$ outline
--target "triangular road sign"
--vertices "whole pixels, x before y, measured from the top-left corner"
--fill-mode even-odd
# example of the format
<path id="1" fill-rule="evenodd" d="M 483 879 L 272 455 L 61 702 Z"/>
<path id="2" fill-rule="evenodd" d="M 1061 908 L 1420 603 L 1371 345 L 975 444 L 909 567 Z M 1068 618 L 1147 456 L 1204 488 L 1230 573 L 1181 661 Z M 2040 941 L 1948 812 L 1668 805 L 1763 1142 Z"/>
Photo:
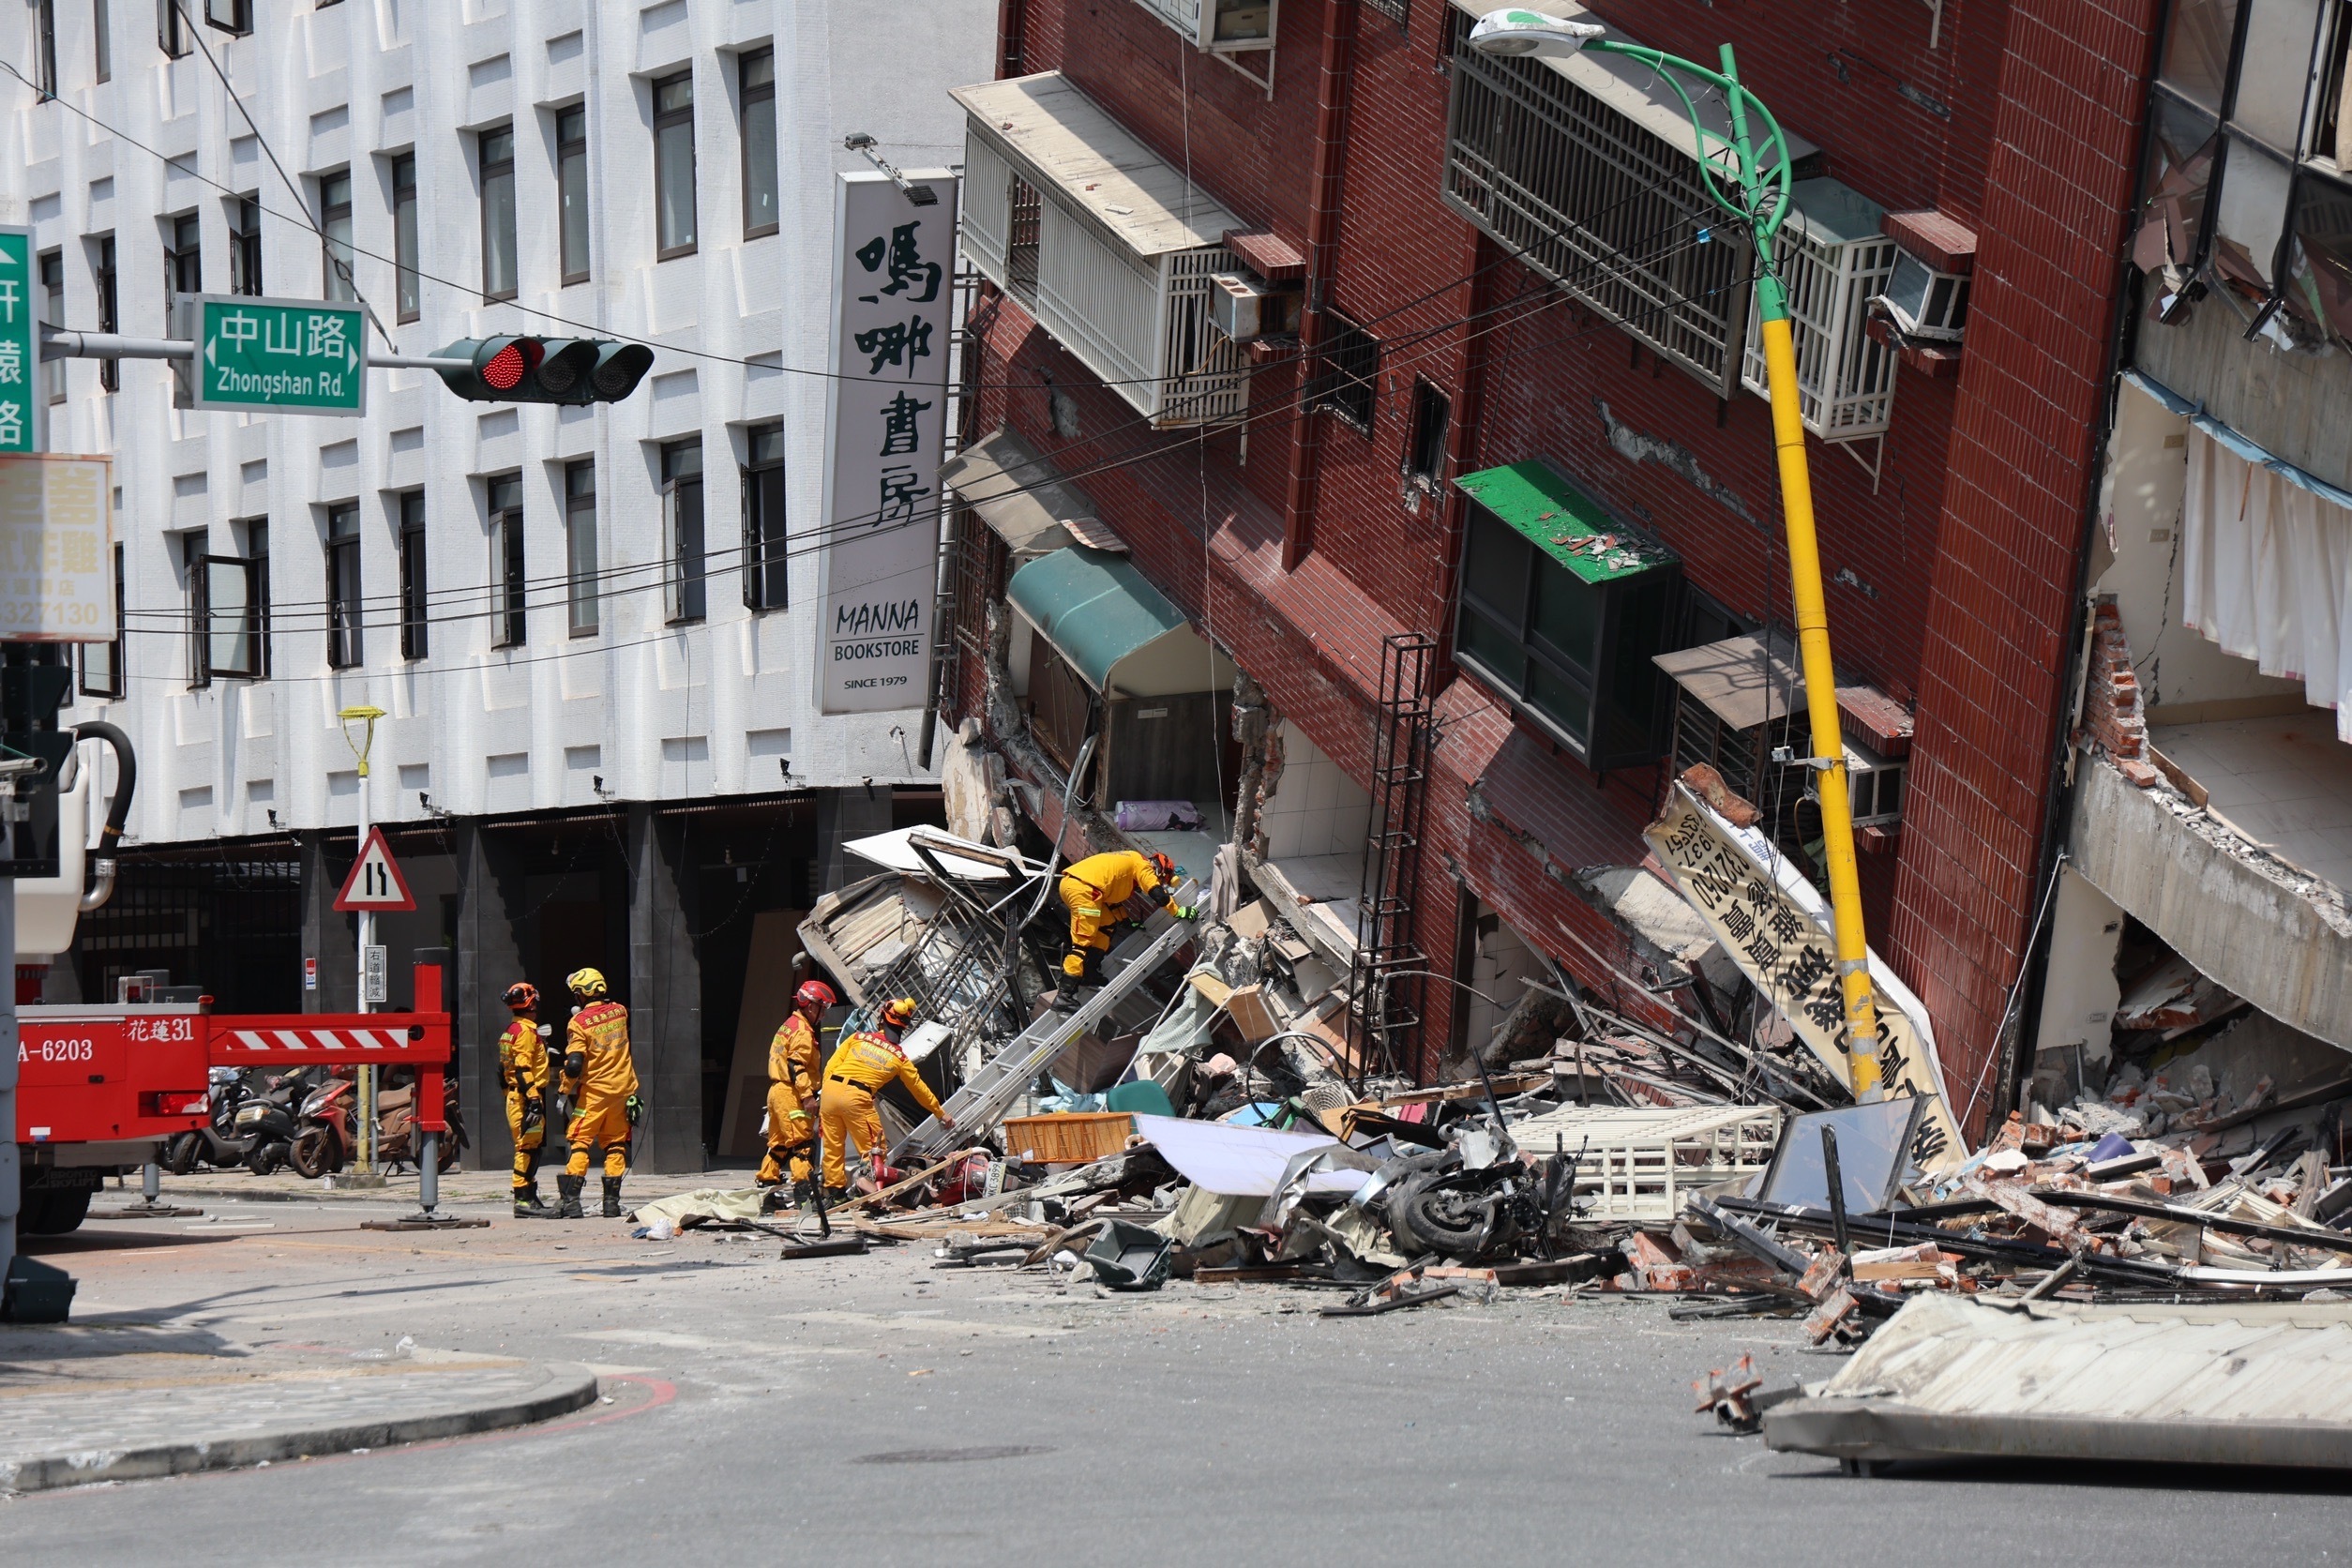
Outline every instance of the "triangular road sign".
<path id="1" fill-rule="evenodd" d="M 414 912 L 416 904 L 379 826 L 371 826 L 361 852 L 332 907 L 339 912 Z"/>

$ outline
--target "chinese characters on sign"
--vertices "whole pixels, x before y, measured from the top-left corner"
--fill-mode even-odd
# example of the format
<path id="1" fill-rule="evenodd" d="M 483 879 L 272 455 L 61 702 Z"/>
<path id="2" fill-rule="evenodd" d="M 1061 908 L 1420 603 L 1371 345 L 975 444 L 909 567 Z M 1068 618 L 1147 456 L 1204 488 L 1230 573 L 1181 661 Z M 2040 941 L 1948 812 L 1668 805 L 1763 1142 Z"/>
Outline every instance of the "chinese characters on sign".
<path id="1" fill-rule="evenodd" d="M 837 190 L 837 247 L 824 501 L 823 591 L 819 635 L 818 701 L 825 714 L 919 707 L 926 698 L 941 520 L 938 472 L 942 458 L 957 190 L 953 175 L 909 173 L 909 181 L 938 192 L 939 204 L 917 208 L 882 173 L 841 174 Z"/>
<path id="2" fill-rule="evenodd" d="M 1810 888 L 1757 836 L 1736 829 L 1679 781 L 1661 816 L 1643 836 L 1741 970 L 1773 1002 L 1812 1053 L 1841 1084 L 1849 1080 L 1844 1043 L 1845 1009 L 1827 911 Z M 1926 1096 L 1930 1105 L 1920 1120 L 1911 1153 L 1915 1163 L 1931 1173 L 1958 1163 L 1968 1152 L 1942 1095 L 1941 1074 L 1918 1004 L 1873 956 L 1870 973 L 1878 996 L 1880 1072 L 1888 1097 Z"/>
<path id="3" fill-rule="evenodd" d="M 111 459 L 34 454 L 0 457 L 0 641 L 108 642 L 117 635 L 111 529 Z"/>
<path id="4" fill-rule="evenodd" d="M 197 353 L 184 384 L 188 393 L 185 405 L 199 409 L 267 410 L 283 413 L 355 416 L 365 413 L 365 319 L 358 306 L 234 296 L 182 295 L 181 305 L 194 315 L 186 334 L 196 341 Z"/>
<path id="5" fill-rule="evenodd" d="M 39 340 L 35 304 L 33 233 L 27 228 L 0 228 L 0 454 L 28 454 L 41 449 L 38 420 L 46 401 L 36 395 Z"/>

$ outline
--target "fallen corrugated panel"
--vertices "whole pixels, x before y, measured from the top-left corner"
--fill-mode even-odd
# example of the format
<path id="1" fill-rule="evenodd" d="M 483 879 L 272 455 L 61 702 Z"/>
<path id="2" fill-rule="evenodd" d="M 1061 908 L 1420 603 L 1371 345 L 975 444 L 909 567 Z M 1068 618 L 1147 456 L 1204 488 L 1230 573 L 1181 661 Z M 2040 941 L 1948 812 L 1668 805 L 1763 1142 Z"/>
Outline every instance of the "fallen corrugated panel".
<path id="1" fill-rule="evenodd" d="M 2334 1467 L 2352 1465 L 2352 1305 L 2272 1303 L 2147 1306 L 2040 1303 L 2006 1309 L 1951 1296 L 1924 1294 L 1886 1323 L 1836 1377 L 1805 1397 L 1776 1405 L 1764 1419 L 1769 1447 L 1863 1462 L 1986 1457 Z"/>

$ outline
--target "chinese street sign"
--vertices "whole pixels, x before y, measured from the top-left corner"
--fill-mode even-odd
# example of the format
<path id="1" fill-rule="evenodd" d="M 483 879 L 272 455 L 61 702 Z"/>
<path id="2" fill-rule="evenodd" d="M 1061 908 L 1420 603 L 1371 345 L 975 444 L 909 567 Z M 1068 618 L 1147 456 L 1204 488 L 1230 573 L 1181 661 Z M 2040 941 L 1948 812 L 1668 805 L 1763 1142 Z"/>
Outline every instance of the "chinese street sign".
<path id="1" fill-rule="evenodd" d="M 919 706 L 926 701 L 940 535 L 939 466 L 942 461 L 958 187 L 951 173 L 908 172 L 909 183 L 937 192 L 937 204 L 916 207 L 885 174 L 864 173 L 838 175 L 823 521 L 817 699 L 822 713 L 869 712 Z"/>
<path id="2" fill-rule="evenodd" d="M 188 407 L 203 410 L 246 410 L 304 415 L 355 416 L 365 414 L 365 315 L 359 306 L 230 295 L 184 295 L 178 300 L 186 314 L 185 335 L 195 339 L 196 353 L 188 376 Z"/>
<path id="3" fill-rule="evenodd" d="M 47 399 L 36 395 L 39 350 L 33 231 L 26 228 L 0 227 L 0 455 L 29 454 L 42 449 L 38 424 Z"/>
<path id="4" fill-rule="evenodd" d="M 371 826 L 362 849 L 332 907 L 336 912 L 414 912 L 416 903 L 400 870 L 380 826 Z"/>
<path id="5" fill-rule="evenodd" d="M 112 642 L 117 636 L 111 524 L 111 459 L 36 453 L 0 456 L 0 641 Z"/>
<path id="6" fill-rule="evenodd" d="M 1732 825 L 1679 779 L 1661 816 L 1644 831 L 1645 838 L 1729 956 L 1788 1020 L 1797 1036 L 1837 1081 L 1850 1088 L 1850 1071 L 1844 1047 L 1845 1010 L 1827 905 L 1818 893 L 1759 833 Z M 1910 1157 L 1921 1168 L 1933 1173 L 1954 1166 L 1968 1154 L 1944 1095 L 1942 1075 L 1924 1009 L 1873 953 L 1870 976 L 1879 1001 L 1878 1059 L 1887 1097 L 1925 1096 L 1929 1103 L 1918 1123 Z"/>

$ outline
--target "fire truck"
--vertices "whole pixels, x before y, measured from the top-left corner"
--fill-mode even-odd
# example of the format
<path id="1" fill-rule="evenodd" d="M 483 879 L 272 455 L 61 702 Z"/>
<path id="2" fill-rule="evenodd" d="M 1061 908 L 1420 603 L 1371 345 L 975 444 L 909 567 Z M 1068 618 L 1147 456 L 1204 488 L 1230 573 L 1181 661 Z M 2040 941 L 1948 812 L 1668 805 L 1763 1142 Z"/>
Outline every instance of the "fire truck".
<path id="1" fill-rule="evenodd" d="M 115 876 L 114 850 L 128 816 L 137 771 L 128 738 L 112 724 L 84 724 L 57 778 L 58 812 L 71 844 L 95 809 L 96 767 L 83 764 L 82 741 L 100 741 L 113 750 L 115 781 L 95 851 L 59 855 L 57 876 L 16 881 L 19 1065 L 15 1141 L 21 1185 L 18 1229 L 26 1235 L 55 1235 L 79 1227 L 104 1178 L 157 1165 L 162 1145 L 176 1134 L 203 1127 L 209 1114 L 210 1069 L 358 1064 L 417 1069 L 416 1122 L 426 1132 L 443 1133 L 445 1071 L 451 1059 L 451 1024 L 442 1006 L 442 970 L 418 965 L 413 1013 L 226 1015 L 213 1013 L 208 1000 L 48 1005 L 34 1003 L 48 965 L 70 946 L 78 916 L 107 902 Z"/>

